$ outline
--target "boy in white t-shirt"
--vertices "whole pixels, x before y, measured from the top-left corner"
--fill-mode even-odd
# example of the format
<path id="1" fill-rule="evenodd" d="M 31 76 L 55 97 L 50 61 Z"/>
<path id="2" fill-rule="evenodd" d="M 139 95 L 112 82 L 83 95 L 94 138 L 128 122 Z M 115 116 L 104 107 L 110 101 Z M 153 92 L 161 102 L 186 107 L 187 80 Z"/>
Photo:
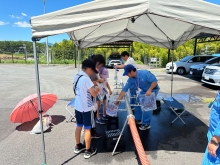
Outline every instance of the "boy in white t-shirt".
<path id="1" fill-rule="evenodd" d="M 93 112 L 92 114 L 93 108 L 93 104 L 92 97 L 90 96 L 96 97 L 99 91 L 94 89 L 94 85 L 90 78 L 90 77 L 94 72 L 98 73 L 96 69 L 95 68 L 95 63 L 91 60 L 87 59 L 82 62 L 82 69 L 79 73 L 74 76 L 74 89 L 76 97 L 75 98 L 75 106 L 76 124 L 77 126 L 75 132 L 75 136 L 76 144 L 74 152 L 77 154 L 85 150 L 84 157 L 85 158 L 89 158 L 96 153 L 97 149 L 95 148 L 91 148 L 91 136 L 92 118 Z M 80 139 L 82 128 L 84 125 L 84 129 L 85 147 L 81 142 L 80 144 Z"/>

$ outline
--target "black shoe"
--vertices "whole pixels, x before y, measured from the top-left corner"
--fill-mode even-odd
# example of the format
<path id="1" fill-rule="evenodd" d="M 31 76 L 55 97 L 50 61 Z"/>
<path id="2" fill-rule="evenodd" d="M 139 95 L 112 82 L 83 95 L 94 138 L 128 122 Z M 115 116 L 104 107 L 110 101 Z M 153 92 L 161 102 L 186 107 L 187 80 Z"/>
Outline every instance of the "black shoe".
<path id="1" fill-rule="evenodd" d="M 79 144 L 75 146 L 74 153 L 76 154 L 78 154 L 87 148 L 84 147 L 86 146 L 81 143 L 79 143 Z"/>
<path id="2" fill-rule="evenodd" d="M 106 124 L 101 118 L 100 119 L 96 119 L 96 123 L 98 123 L 102 125 Z"/>
<path id="3" fill-rule="evenodd" d="M 150 125 L 149 124 L 146 124 L 142 125 L 138 128 L 141 130 L 145 130 L 150 129 Z"/>
<path id="4" fill-rule="evenodd" d="M 91 135 L 92 140 L 93 138 L 96 139 L 101 138 L 103 136 L 101 134 L 95 133 Z"/>
<path id="5" fill-rule="evenodd" d="M 138 123 L 138 125 L 142 124 L 142 121 L 141 120 L 136 120 L 138 121 L 135 121 L 137 125 Z"/>
<path id="6" fill-rule="evenodd" d="M 103 121 L 106 120 L 104 121 L 108 120 L 107 116 L 103 116 L 102 119 Z"/>
<path id="7" fill-rule="evenodd" d="M 90 149 L 85 151 L 84 156 L 85 159 L 87 159 L 96 154 L 97 150 L 97 148 L 90 148 Z"/>

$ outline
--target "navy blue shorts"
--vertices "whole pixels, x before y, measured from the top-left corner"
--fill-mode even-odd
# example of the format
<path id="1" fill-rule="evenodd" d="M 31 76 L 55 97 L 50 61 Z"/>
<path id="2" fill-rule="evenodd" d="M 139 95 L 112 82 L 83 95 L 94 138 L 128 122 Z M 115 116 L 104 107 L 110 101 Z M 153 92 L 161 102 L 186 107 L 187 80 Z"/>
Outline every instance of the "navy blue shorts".
<path id="1" fill-rule="evenodd" d="M 103 99 L 104 100 L 108 99 L 107 98 L 106 94 Z M 98 97 L 98 95 L 96 99 L 98 101 L 100 101 Z"/>
<path id="2" fill-rule="evenodd" d="M 84 125 L 84 129 L 91 129 L 92 127 L 92 116 L 91 112 L 92 113 L 91 111 L 87 112 L 80 112 L 76 110 L 75 109 L 76 124 L 78 127 L 83 127 Z"/>

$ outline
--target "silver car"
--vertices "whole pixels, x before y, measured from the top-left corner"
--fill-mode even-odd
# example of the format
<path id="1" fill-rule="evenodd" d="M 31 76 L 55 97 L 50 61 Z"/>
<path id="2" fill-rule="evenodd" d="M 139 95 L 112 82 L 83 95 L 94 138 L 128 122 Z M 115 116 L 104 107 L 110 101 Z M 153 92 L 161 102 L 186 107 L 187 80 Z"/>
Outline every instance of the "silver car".
<path id="1" fill-rule="evenodd" d="M 208 65 L 204 70 L 202 77 L 202 82 L 204 82 L 204 83 L 216 86 L 220 86 L 220 63 L 216 64 L 210 65 Z"/>

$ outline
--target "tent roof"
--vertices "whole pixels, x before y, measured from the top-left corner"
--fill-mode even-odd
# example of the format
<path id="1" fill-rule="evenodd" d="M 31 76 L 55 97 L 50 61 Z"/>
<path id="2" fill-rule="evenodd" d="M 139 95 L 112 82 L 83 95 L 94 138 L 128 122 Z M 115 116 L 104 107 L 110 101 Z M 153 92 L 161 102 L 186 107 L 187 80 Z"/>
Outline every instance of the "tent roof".
<path id="1" fill-rule="evenodd" d="M 186 41 L 201 33 L 208 33 L 218 35 L 220 35 L 220 6 L 212 4 L 211 3 L 199 0 L 126 0 L 98 0 L 54 12 L 31 18 L 32 34 L 33 38 L 41 38 L 52 35 L 67 33 L 74 42 L 81 48 L 90 47 L 112 42 L 122 40 L 129 40 L 136 41 L 166 48 L 174 49 Z"/>

